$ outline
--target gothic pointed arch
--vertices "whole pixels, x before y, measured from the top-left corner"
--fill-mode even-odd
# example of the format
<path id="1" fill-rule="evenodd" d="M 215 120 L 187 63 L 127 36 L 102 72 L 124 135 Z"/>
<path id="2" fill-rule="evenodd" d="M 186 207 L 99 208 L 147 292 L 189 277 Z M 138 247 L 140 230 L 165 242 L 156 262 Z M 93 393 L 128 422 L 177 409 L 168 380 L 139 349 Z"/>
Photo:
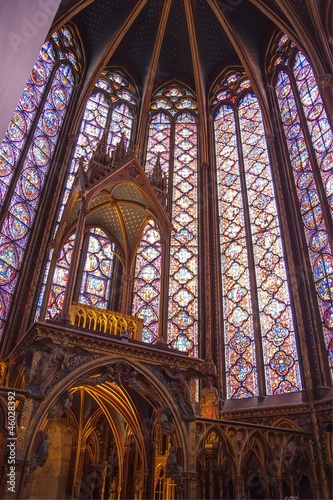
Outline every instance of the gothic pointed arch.
<path id="1" fill-rule="evenodd" d="M 50 37 L 43 45 L 0 147 L 0 193 L 3 215 L 1 220 L 0 265 L 2 271 L 0 279 L 1 322 L 0 329 L 2 333 L 11 307 L 21 267 L 24 260 L 38 209 L 45 187 L 54 167 L 53 160 L 70 105 L 75 88 L 80 81 L 83 67 L 83 56 L 79 40 L 74 30 L 69 26 L 63 26 Z"/>
<path id="2" fill-rule="evenodd" d="M 307 58 L 285 34 L 278 33 L 273 40 L 270 48 L 268 64 L 268 73 L 274 89 L 274 98 L 280 113 L 282 140 L 289 156 L 289 170 L 293 183 L 293 190 L 297 198 L 298 217 L 301 225 L 307 253 L 304 265 L 310 270 L 311 280 L 321 321 L 322 333 L 327 355 L 327 361 L 332 373 L 333 361 L 333 312 L 332 303 L 333 261 L 332 246 L 333 180 L 332 166 L 333 140 L 332 126 L 320 91 L 320 87 L 310 63 Z"/>
<path id="3" fill-rule="evenodd" d="M 189 353 L 193 356 L 198 356 L 199 351 L 198 330 L 198 203 L 197 140 L 197 105 L 195 95 L 191 90 L 177 82 L 171 82 L 155 92 L 152 99 L 148 129 L 148 138 L 145 170 L 149 176 L 158 163 L 165 180 L 165 189 L 167 189 L 166 206 L 174 228 L 171 238 L 165 246 L 165 260 L 168 271 L 168 283 L 164 284 L 166 292 L 168 286 L 169 305 L 167 313 L 167 324 L 162 325 L 162 329 L 167 328 L 167 342 L 170 346 Z M 136 267 L 136 278 L 140 272 L 140 268 Z M 167 307 L 166 302 L 162 307 Z"/>
<path id="4" fill-rule="evenodd" d="M 225 360 L 227 379 L 227 398 L 243 398 L 256 396 L 261 393 L 276 394 L 301 390 L 301 383 L 297 342 L 287 279 L 287 272 L 274 187 L 260 107 L 247 76 L 243 70 L 228 70 L 215 87 L 211 103 L 214 123 L 218 195 L 221 272 L 223 300 Z"/>

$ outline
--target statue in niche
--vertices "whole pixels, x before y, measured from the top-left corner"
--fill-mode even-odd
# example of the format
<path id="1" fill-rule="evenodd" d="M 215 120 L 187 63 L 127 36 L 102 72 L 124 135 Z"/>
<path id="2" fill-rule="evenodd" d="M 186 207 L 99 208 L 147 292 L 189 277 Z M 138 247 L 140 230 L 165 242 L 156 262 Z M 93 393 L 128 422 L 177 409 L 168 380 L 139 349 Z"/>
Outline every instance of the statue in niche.
<path id="1" fill-rule="evenodd" d="M 219 404 L 219 397 L 217 389 L 212 385 L 212 381 L 211 377 L 207 377 L 206 380 L 205 386 L 201 392 L 200 402 L 201 408 L 201 413 L 203 417 L 210 418 L 218 418 Z"/>

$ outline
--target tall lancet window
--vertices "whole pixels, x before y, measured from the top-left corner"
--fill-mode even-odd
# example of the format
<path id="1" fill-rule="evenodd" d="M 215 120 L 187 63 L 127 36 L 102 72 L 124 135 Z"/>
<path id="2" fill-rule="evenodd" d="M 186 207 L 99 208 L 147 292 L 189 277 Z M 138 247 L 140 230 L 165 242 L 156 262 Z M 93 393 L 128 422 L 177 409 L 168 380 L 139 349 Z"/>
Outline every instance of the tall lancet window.
<path id="1" fill-rule="evenodd" d="M 133 294 L 133 313 L 137 315 L 144 320 L 142 339 L 145 342 L 152 343 L 156 341 L 158 334 L 158 325 L 160 296 L 161 274 L 161 254 L 160 233 L 156 224 L 152 219 L 146 225 L 143 232 L 136 260 L 135 279 Z"/>
<path id="2" fill-rule="evenodd" d="M 97 81 L 94 89 L 86 104 L 72 160 L 69 169 L 60 206 L 57 215 L 57 221 L 54 232 L 56 233 L 60 220 L 77 172 L 81 157 L 86 167 L 99 142 L 103 137 L 107 137 L 107 145 L 110 155 L 123 136 L 126 147 L 130 145 L 134 119 L 137 107 L 137 93 L 134 86 L 120 71 L 106 70 Z M 51 251 L 47 262 L 37 309 L 36 317 L 39 318 L 42 303 L 52 255 Z"/>
<path id="3" fill-rule="evenodd" d="M 227 74 L 215 89 L 213 105 L 218 191 L 221 267 L 223 300 L 225 360 L 228 398 L 246 398 L 256 396 L 263 392 L 269 395 L 300 391 L 301 383 L 297 349 L 278 214 L 261 113 L 257 98 L 252 92 L 249 80 L 244 72 L 232 71 Z M 259 387 L 259 377 L 265 380 L 265 387 Z"/>
<path id="4" fill-rule="evenodd" d="M 308 60 L 285 35 L 280 35 L 275 42 L 272 53 L 270 70 L 273 78 L 276 95 L 281 114 L 286 144 L 289 152 L 291 169 L 294 181 L 308 249 L 309 267 L 312 271 L 330 367 L 333 371 L 333 264 L 332 241 L 332 223 L 333 201 L 333 135 L 322 98 L 312 69 Z"/>
<path id="5" fill-rule="evenodd" d="M 19 274 L 44 188 L 47 181 L 53 158 L 73 91 L 79 80 L 82 68 L 80 48 L 73 32 L 66 26 L 53 33 L 50 39 L 43 46 L 10 123 L 0 148 L 0 198 L 2 209 L 0 243 L 0 330 L 2 332 L 10 308 Z"/>
<path id="6" fill-rule="evenodd" d="M 152 103 L 147 151 L 146 172 L 151 174 L 158 161 L 163 172 L 166 176 L 168 187 L 168 209 L 170 213 L 174 231 L 171 236 L 169 255 L 165 259 L 169 268 L 169 283 L 165 284 L 169 290 L 168 313 L 168 343 L 173 347 L 187 352 L 194 357 L 198 355 L 198 226 L 197 199 L 197 106 L 194 95 L 188 90 L 175 84 L 159 90 L 155 95 Z M 136 270 L 136 276 L 138 280 L 140 272 L 140 265 Z M 160 247 L 157 243 L 153 247 L 160 253 Z M 133 314 L 138 311 L 134 307 Z"/>

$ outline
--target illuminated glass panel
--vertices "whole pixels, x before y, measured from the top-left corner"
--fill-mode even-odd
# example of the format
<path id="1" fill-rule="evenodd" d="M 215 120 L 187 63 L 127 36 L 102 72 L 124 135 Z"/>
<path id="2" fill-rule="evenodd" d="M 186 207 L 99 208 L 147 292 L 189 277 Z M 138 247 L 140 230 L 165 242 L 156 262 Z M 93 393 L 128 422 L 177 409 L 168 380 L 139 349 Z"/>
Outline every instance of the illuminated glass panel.
<path id="1" fill-rule="evenodd" d="M 171 236 L 170 261 L 169 305 L 168 320 L 168 341 L 172 347 L 187 352 L 194 357 L 198 355 L 198 245 L 197 180 L 197 127 L 195 118 L 187 112 L 176 117 L 175 130 L 175 146 L 173 180 L 172 207 L 172 222 L 175 230 Z"/>
<path id="2" fill-rule="evenodd" d="M 149 129 L 149 135 L 147 151 L 146 173 L 150 174 L 156 164 L 158 155 L 160 153 L 160 163 L 162 171 L 168 176 L 170 157 L 170 145 L 171 123 L 170 118 L 164 113 L 160 112 L 152 117 Z"/>
<path id="3" fill-rule="evenodd" d="M 110 151 L 115 148 L 123 133 L 127 141 L 127 147 L 130 140 L 133 124 L 134 112 L 130 107 L 129 103 L 135 108 L 137 101 L 136 91 L 120 72 L 112 72 L 104 71 L 96 84 L 94 91 L 87 102 L 83 118 L 81 122 L 80 130 L 66 183 L 64 194 L 57 218 L 56 232 L 66 203 L 78 169 L 80 158 L 84 158 L 85 168 L 90 160 L 99 140 L 102 138 L 104 130 L 108 129 L 109 133 L 107 142 L 110 147 Z"/>
<path id="4" fill-rule="evenodd" d="M 105 309 L 108 308 L 112 274 L 114 265 L 114 247 L 105 233 L 100 228 L 96 228 L 90 231 L 86 258 L 81 281 L 79 300 L 80 303 Z"/>
<path id="5" fill-rule="evenodd" d="M 258 395 L 257 374 L 253 320 L 248 258 L 241 181 L 234 109 L 228 105 L 222 105 L 219 110 L 214 121 L 217 168 L 220 236 L 221 268 L 223 295 L 224 324 L 227 391 L 228 398 L 250 397 Z"/>
<path id="6" fill-rule="evenodd" d="M 239 106 L 239 114 L 242 148 L 243 152 L 249 210 L 256 277 L 263 354 L 267 395 L 299 391 L 301 387 L 297 348 L 293 323 L 279 223 L 271 173 L 268 157 L 261 113 L 258 102 L 255 96 L 247 94 Z"/>
<path id="7" fill-rule="evenodd" d="M 136 278 L 134 283 L 133 298 L 133 314 L 143 319 L 144 324 L 142 334 L 142 341 L 149 343 L 153 343 L 156 339 L 158 335 L 158 325 L 161 277 L 161 251 L 160 234 L 156 223 L 151 219 L 147 224 L 143 232 L 137 256 L 135 274 Z"/>
<path id="8" fill-rule="evenodd" d="M 55 149 L 73 89 L 77 82 L 77 74 L 80 70 L 80 52 L 75 38 L 69 28 L 62 27 L 43 46 L 9 125 L 4 139 L 0 147 L 0 204 L 4 202 L 6 197 L 6 216 L 0 232 L 0 266 L 2 277 L 0 272 L 0 330 L 2 331 L 14 293 L 20 267 L 23 261 L 25 251 L 52 160 Z M 30 145 L 25 144 L 29 134 Z M 13 179 L 14 170 L 19 169 L 15 177 Z"/>
<path id="9" fill-rule="evenodd" d="M 75 238 L 75 234 L 72 234 L 61 250 L 59 257 L 56 264 L 51 287 L 46 314 L 46 319 L 54 319 L 61 312 L 68 279 L 69 270 L 74 243 Z"/>
<path id="10" fill-rule="evenodd" d="M 220 233 L 221 265 L 223 300 L 225 359 L 228 398 L 246 398 L 258 395 L 258 359 L 262 354 L 266 393 L 270 395 L 301 390 L 301 383 L 297 349 L 276 203 L 260 107 L 255 96 L 249 92 L 251 84 L 243 71 L 229 74 L 217 87 L 211 104 L 218 107 L 214 118 L 216 153 Z M 258 338 L 261 344 L 261 352 L 257 353 Z M 257 311 L 257 320 L 254 319 L 254 310 Z M 253 250 L 249 255 L 250 245 Z"/>
<path id="11" fill-rule="evenodd" d="M 295 78 L 311 138 L 316 157 L 320 170 L 324 188 L 328 199 L 331 211 L 333 214 L 333 135 L 315 77 L 308 61 L 300 52 L 297 52 L 293 69 Z"/>
<path id="12" fill-rule="evenodd" d="M 73 157 L 67 178 L 61 205 L 57 217 L 57 222 L 54 233 L 55 235 L 59 225 L 64 208 L 69 196 L 70 191 L 73 185 L 76 173 L 79 165 L 79 161 L 82 156 L 89 161 L 95 148 L 96 148 L 98 141 L 102 138 L 104 130 L 106 126 L 107 117 L 109 112 L 109 104 L 103 93 L 96 93 L 88 99 L 81 125 Z M 52 254 L 50 252 L 48 259 L 45 273 L 44 274 L 42 287 L 37 310 L 36 319 L 38 319 L 43 298 Z"/>
<path id="13" fill-rule="evenodd" d="M 133 293 L 133 314 L 138 316 L 143 319 L 143 327 L 142 338 L 144 342 L 153 343 L 158 335 L 158 321 L 159 311 L 161 267 L 161 254 L 160 235 L 156 224 L 151 219 L 145 228 L 142 237 L 136 260 L 135 277 Z M 158 113 L 152 117 L 149 128 L 149 134 L 147 151 L 146 170 L 148 174 L 152 171 L 157 161 L 158 154 L 160 154 L 160 164 L 163 171 L 168 175 L 170 156 L 170 141 L 171 125 L 170 118 L 163 113 Z"/>
<path id="14" fill-rule="evenodd" d="M 5 307 L 2 311 L 3 315 L 1 319 L 4 319 L 12 299 L 18 276 L 18 271 L 22 263 L 25 249 L 35 217 L 50 166 L 53 154 L 67 109 L 67 105 L 74 87 L 74 79 L 72 69 L 66 65 L 61 65 L 57 70 L 54 77 L 44 105 L 43 111 L 39 119 L 19 177 L 12 196 L 0 235 L 0 257 L 1 265 L 5 266 L 8 259 L 7 252 L 10 247 L 15 255 L 15 263 L 10 264 L 13 271 L 9 281 L 0 280 L 2 297 Z M 63 91 L 64 99 L 60 104 L 54 100 L 54 88 Z"/>
<path id="15" fill-rule="evenodd" d="M 329 242 L 328 232 L 325 223 L 319 191 L 310 158 L 309 150 L 301 124 L 300 117 L 289 74 L 285 71 L 280 71 L 276 84 L 276 91 L 288 148 L 301 212 L 316 289 L 318 302 L 322 318 L 325 341 L 328 350 L 330 363 L 333 368 L 333 257 Z M 331 140 L 326 126 L 327 122 L 322 110 L 318 116 L 319 120 L 314 122 L 312 129 L 312 136 L 317 157 L 320 161 L 321 172 L 329 196 L 329 180 L 332 176 L 332 167 L 328 167 L 331 155 Z M 309 104 L 314 98 L 318 101 L 319 97 L 316 91 L 307 90 Z M 313 85 L 313 81 L 309 77 L 309 83 L 303 82 L 302 85 L 307 87 Z M 300 82 L 302 80 L 301 73 L 296 73 Z M 306 100 L 306 94 L 304 90 L 303 104 Z M 304 74 L 309 75 L 307 66 Z M 298 71 L 303 65 L 297 64 Z M 311 110 L 306 114 L 311 116 Z"/>
<path id="16" fill-rule="evenodd" d="M 172 223 L 176 231 L 171 240 L 168 327 L 168 342 L 172 347 L 188 352 L 193 356 L 198 356 L 198 280 L 197 261 L 198 251 L 197 230 L 197 138 L 196 121 L 193 115 L 188 112 L 179 115 L 180 111 L 192 110 L 196 114 L 197 106 L 194 94 L 189 90 L 173 84 L 156 92 L 151 105 L 151 117 L 149 127 L 146 167 L 146 172 L 150 175 L 159 158 L 161 168 L 166 177 L 168 184 L 173 185 L 173 195 Z M 144 334 L 146 342 L 154 342 L 158 331 L 158 295 L 154 299 L 154 307 L 144 309 Z M 134 287 L 135 311 L 142 307 L 142 298 L 138 298 L 138 291 L 145 287 L 141 269 L 147 267 L 146 256 L 142 257 L 142 248 L 146 248 L 145 235 L 137 257 Z M 158 239 L 151 247 L 148 259 L 160 260 L 160 244 Z M 154 278 L 154 290 L 160 290 L 160 274 L 159 267 L 155 266 L 158 271 Z M 170 154 L 171 149 L 175 151 L 174 158 Z"/>
<path id="17" fill-rule="evenodd" d="M 115 107 L 112 113 L 111 121 L 108 140 L 108 145 L 109 143 L 114 150 L 116 145 L 120 142 L 122 135 L 124 136 L 125 140 L 125 146 L 128 147 L 131 135 L 132 128 L 133 122 L 133 114 L 130 109 L 128 105 L 123 103 Z"/>
<path id="18" fill-rule="evenodd" d="M 40 53 L 23 92 L 7 130 L 3 141 L 0 147 L 0 202 L 2 206 L 4 200 L 14 172 L 16 168 L 26 141 L 27 136 L 31 128 L 33 121 L 46 89 L 48 81 L 55 63 L 55 52 L 51 42 L 46 42 L 43 47 Z M 56 87 L 53 92 L 57 92 Z"/>
<path id="19" fill-rule="evenodd" d="M 95 150 L 98 142 L 102 137 L 106 124 L 107 117 L 109 112 L 109 105 L 105 96 L 101 93 L 96 93 L 88 99 L 85 111 L 81 124 L 79 136 L 76 145 L 68 176 L 60 210 L 59 210 L 56 229 L 57 229 L 59 223 L 71 189 L 73 185 L 75 177 L 78 167 L 80 158 L 83 157 L 87 162 L 91 159 L 93 151 Z"/>

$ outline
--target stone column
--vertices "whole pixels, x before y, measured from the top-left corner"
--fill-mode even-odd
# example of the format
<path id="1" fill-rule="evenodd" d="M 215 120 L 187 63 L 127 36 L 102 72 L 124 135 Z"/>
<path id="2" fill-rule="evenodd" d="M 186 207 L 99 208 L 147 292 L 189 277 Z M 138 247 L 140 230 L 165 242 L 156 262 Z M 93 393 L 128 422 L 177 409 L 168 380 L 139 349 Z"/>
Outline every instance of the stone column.
<path id="1" fill-rule="evenodd" d="M 213 341 L 212 336 L 212 320 L 211 313 L 212 307 L 211 284 L 211 258 L 210 251 L 211 247 L 210 242 L 212 234 L 210 215 L 210 203 L 211 193 L 209 187 L 209 171 L 210 167 L 208 163 L 205 162 L 201 164 L 202 178 L 202 197 L 203 201 L 202 205 L 203 233 L 203 246 L 204 278 L 205 282 L 204 283 L 205 289 L 203 309 L 204 310 L 205 332 L 205 360 L 211 364 L 212 356 Z M 212 375 L 216 375 L 216 373 L 209 373 Z"/>
<path id="2" fill-rule="evenodd" d="M 12 495 L 8 493 L 7 488 L 8 484 L 6 482 L 6 491 L 3 492 L 4 496 L 3 498 L 7 498 L 6 497 L 15 499 L 24 498 L 25 489 L 28 485 L 31 480 L 30 471 L 30 461 L 26 460 L 16 459 L 15 464 L 16 469 L 15 470 L 16 485 L 15 486 L 15 493 Z M 8 473 L 8 470 L 5 472 Z"/>
<path id="3" fill-rule="evenodd" d="M 84 445 L 79 449 L 78 448 L 77 452 L 80 455 L 76 457 L 75 478 L 74 476 L 73 479 L 72 498 L 75 499 L 80 498 L 81 479 L 82 477 L 84 458 L 85 453 L 86 449 L 86 445 Z"/>
<path id="4" fill-rule="evenodd" d="M 235 499 L 237 500 L 241 500 L 244 499 L 245 495 L 244 488 L 244 480 L 243 476 L 239 475 L 233 475 L 232 478 L 232 483 L 233 481 Z"/>
<path id="5" fill-rule="evenodd" d="M 158 325 L 158 337 L 157 341 L 163 343 L 167 343 L 167 330 L 168 308 L 168 286 L 169 280 L 170 242 L 170 238 L 166 239 L 164 236 L 160 241 L 161 245 L 161 270 L 160 293 L 159 322 Z"/>
<path id="6" fill-rule="evenodd" d="M 215 498 L 214 489 L 214 468 L 216 461 L 217 456 L 219 447 L 219 444 L 215 442 L 207 442 L 205 445 L 205 455 L 207 467 L 208 477 L 208 497 L 213 500 Z"/>

